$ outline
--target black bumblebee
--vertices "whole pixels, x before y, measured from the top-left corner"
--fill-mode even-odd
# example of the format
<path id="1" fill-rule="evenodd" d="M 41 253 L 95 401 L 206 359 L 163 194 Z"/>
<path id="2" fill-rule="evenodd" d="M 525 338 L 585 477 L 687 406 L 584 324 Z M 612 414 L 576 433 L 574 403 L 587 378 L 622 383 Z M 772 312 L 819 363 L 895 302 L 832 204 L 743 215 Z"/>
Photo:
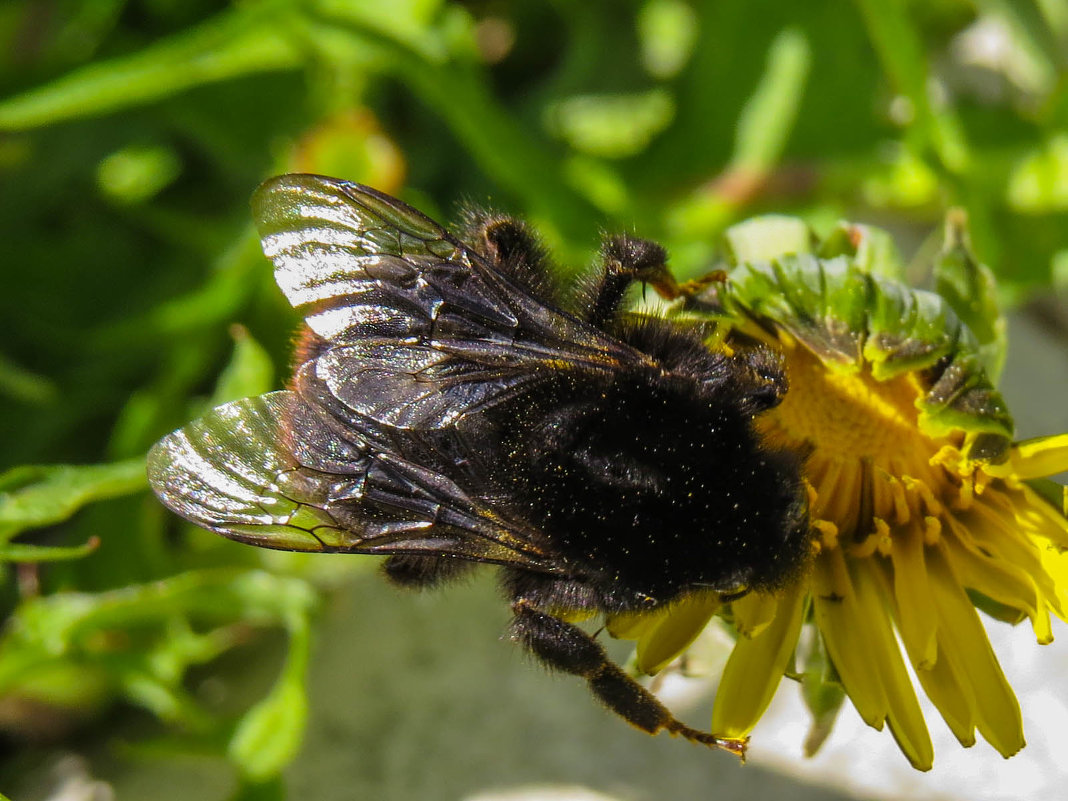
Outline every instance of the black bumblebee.
<path id="1" fill-rule="evenodd" d="M 563 618 L 594 612 L 607 614 L 651 610 L 695 592 L 734 594 L 780 586 L 799 571 L 811 548 L 799 456 L 765 447 L 754 430 L 753 418 L 778 403 L 786 389 L 781 365 L 771 352 L 755 344 L 725 355 L 702 344 L 708 331 L 622 310 L 627 286 L 644 281 L 671 295 L 676 290 L 661 246 L 625 235 L 606 238 L 600 272 L 567 295 L 554 285 L 543 251 L 524 224 L 480 213 L 468 219 L 468 235 L 461 240 L 406 204 L 365 186 L 311 175 L 286 175 L 269 180 L 254 194 L 254 213 L 279 286 L 307 321 L 289 389 L 224 405 L 159 442 L 148 459 L 151 484 L 163 503 L 190 521 L 236 540 L 277 549 L 386 555 L 385 574 L 400 585 L 425 586 L 453 578 L 479 562 L 501 565 L 501 585 L 513 608 L 512 637 L 549 667 L 586 678 L 595 696 L 634 725 L 739 752 L 745 745 L 686 727 L 612 661 L 594 638 Z"/>

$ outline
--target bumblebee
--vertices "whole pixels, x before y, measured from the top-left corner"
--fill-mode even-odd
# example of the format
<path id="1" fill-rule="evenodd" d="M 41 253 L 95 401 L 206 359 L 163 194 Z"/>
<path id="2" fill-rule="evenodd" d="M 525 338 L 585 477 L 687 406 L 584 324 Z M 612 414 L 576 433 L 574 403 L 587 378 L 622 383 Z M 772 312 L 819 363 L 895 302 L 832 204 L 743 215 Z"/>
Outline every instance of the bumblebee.
<path id="1" fill-rule="evenodd" d="M 306 322 L 288 389 L 226 404 L 161 440 L 149 455 L 149 482 L 165 505 L 193 523 L 245 543 L 276 549 L 385 555 L 384 573 L 395 584 L 422 588 L 454 578 L 481 562 L 499 566 L 501 589 L 512 607 L 511 637 L 550 669 L 583 677 L 596 697 L 631 724 L 739 753 L 745 743 L 698 731 L 682 723 L 610 659 L 594 638 L 570 621 L 582 617 L 653 610 L 699 591 L 734 595 L 779 587 L 801 570 L 811 546 L 799 455 L 766 447 L 754 429 L 754 418 L 779 402 L 787 388 L 782 367 L 772 351 L 755 344 L 728 354 L 706 348 L 704 329 L 624 310 L 626 291 L 635 282 L 649 283 L 666 295 L 678 294 L 662 246 L 627 235 L 604 239 L 598 271 L 568 293 L 555 285 L 544 251 L 526 226 L 510 218 L 474 213 L 459 238 L 408 205 L 366 186 L 313 175 L 285 175 L 266 181 L 253 196 L 253 211 L 278 284 Z"/>

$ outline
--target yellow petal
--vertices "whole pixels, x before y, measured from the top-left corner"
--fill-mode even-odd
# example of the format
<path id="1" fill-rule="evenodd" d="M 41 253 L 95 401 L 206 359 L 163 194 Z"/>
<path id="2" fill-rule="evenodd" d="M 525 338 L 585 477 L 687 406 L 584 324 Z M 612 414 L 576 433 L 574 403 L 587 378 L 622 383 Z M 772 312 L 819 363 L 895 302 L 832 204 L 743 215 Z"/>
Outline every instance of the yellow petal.
<path id="1" fill-rule="evenodd" d="M 970 692 L 959 677 L 953 654 L 946 651 L 946 634 L 939 631 L 939 619 L 932 593 L 928 593 L 929 604 L 925 612 L 934 622 L 936 633 L 936 660 L 931 660 L 926 650 L 917 650 L 920 643 L 913 637 L 902 637 L 905 647 L 917 676 L 926 693 L 960 743 L 967 748 L 975 744 L 976 703 Z M 898 623 L 901 628 L 902 611 L 898 607 L 897 612 Z M 901 599 L 895 594 L 895 604 Z"/>
<path id="2" fill-rule="evenodd" d="M 866 635 L 874 654 L 879 674 L 888 702 L 887 723 L 897 743 L 914 768 L 924 771 L 932 769 L 934 756 L 932 743 L 918 702 L 896 641 L 888 612 L 890 590 L 882 585 L 881 569 L 869 559 L 856 566 L 853 576 L 858 605 L 867 612 L 868 628 Z"/>
<path id="3" fill-rule="evenodd" d="M 945 635 L 945 647 L 940 653 L 958 660 L 964 670 L 959 677 L 970 684 L 971 693 L 976 700 L 978 730 L 989 743 L 1006 758 L 1023 748 L 1024 742 L 1019 704 L 998 663 L 977 613 L 960 584 L 943 546 L 929 549 L 928 562 L 937 612 L 941 620 L 940 633 Z"/>
<path id="4" fill-rule="evenodd" d="M 975 744 L 976 702 L 965 688 L 956 670 L 952 656 L 945 651 L 945 634 L 939 636 L 940 653 L 945 655 L 928 668 L 917 667 L 915 658 L 913 664 L 918 678 L 928 697 L 938 710 L 954 735 L 964 747 L 970 747 Z"/>
<path id="5" fill-rule="evenodd" d="M 922 532 L 914 524 L 895 530 L 891 557 L 893 568 L 893 592 L 896 604 L 898 623 L 902 638 L 913 657 L 913 662 L 925 667 L 933 664 L 937 656 L 937 619 L 931 613 L 933 604 L 924 557 L 925 546 Z"/>
<path id="6" fill-rule="evenodd" d="M 842 680 L 843 686 L 863 720 L 874 728 L 881 729 L 886 718 L 889 703 L 881 681 L 875 654 L 868 641 L 867 634 L 871 623 L 867 616 L 870 611 L 859 604 L 841 549 L 821 553 L 815 563 L 812 576 L 814 616 L 832 661 Z"/>
<path id="7" fill-rule="evenodd" d="M 776 597 L 769 593 L 753 592 L 735 601 L 731 605 L 735 626 L 740 636 L 752 638 L 758 636 L 772 621 L 776 615 L 777 603 Z"/>
<path id="8" fill-rule="evenodd" d="M 721 605 L 718 594 L 703 594 L 688 598 L 669 609 L 666 615 L 639 640 L 636 651 L 638 669 L 648 675 L 656 674 L 692 644 Z"/>
<path id="9" fill-rule="evenodd" d="M 1008 463 L 1012 475 L 1023 480 L 1050 476 L 1068 470 L 1068 433 L 1038 438 L 1015 443 L 1010 450 L 1010 457 Z M 991 466 L 984 466 L 984 472 L 991 472 Z M 999 475 L 998 471 L 993 473 L 993 475 Z"/>
<path id="10" fill-rule="evenodd" d="M 712 731 L 719 736 L 740 738 L 749 734 L 770 702 L 795 649 L 803 620 L 807 587 L 804 581 L 780 593 L 777 614 L 760 635 L 752 638 L 740 637 L 729 658 L 716 693 L 712 718 Z"/>
<path id="11" fill-rule="evenodd" d="M 953 564 L 961 584 L 965 587 L 979 592 L 997 602 L 1025 613 L 1031 620 L 1038 642 L 1048 644 L 1053 638 L 1048 611 L 1035 582 L 1027 572 L 1014 564 L 993 558 L 975 546 L 965 532 L 961 532 L 959 523 L 949 517 L 946 537 Z M 929 608 L 934 609 L 933 602 Z"/>
<path id="12" fill-rule="evenodd" d="M 1063 619 L 1067 618 L 1066 610 L 1068 610 L 1068 554 L 1053 547 L 1044 547 L 1042 551 L 1042 564 L 1044 569 L 1054 582 L 1056 589 L 1054 596 L 1047 598 L 1056 613 Z"/>
<path id="13" fill-rule="evenodd" d="M 1021 485 L 1020 489 L 1025 501 L 1017 505 L 1016 514 L 1024 523 L 1035 529 L 1035 533 L 1044 537 L 1062 548 L 1068 548 L 1068 487 L 1060 487 L 1063 498 L 1062 509 L 1058 509 L 1028 485 Z M 1055 491 L 1058 485 L 1051 482 Z"/>
<path id="14" fill-rule="evenodd" d="M 660 620 L 662 612 L 651 612 L 619 613 L 608 615 L 606 619 L 606 629 L 612 638 L 627 640 L 636 640 L 652 630 Z"/>
<path id="15" fill-rule="evenodd" d="M 999 561 L 1014 565 L 1028 574 L 1035 583 L 1043 598 L 1052 599 L 1057 596 L 1057 588 L 1052 577 L 1043 569 L 1042 553 L 1034 541 L 1021 530 L 1021 526 L 1015 518 L 997 507 L 1004 500 L 1003 493 L 989 493 L 974 505 L 968 514 L 960 517 L 960 526 L 956 529 L 962 540 L 968 537 L 980 548 Z"/>

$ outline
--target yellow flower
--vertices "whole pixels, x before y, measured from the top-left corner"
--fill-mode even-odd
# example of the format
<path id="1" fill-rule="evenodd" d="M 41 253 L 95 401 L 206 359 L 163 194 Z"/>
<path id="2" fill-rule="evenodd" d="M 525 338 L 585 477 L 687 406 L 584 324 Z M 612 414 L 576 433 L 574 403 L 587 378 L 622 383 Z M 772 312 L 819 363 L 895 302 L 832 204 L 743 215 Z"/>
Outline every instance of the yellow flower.
<path id="1" fill-rule="evenodd" d="M 933 747 L 904 661 L 907 657 L 922 688 L 963 746 L 973 745 L 976 730 L 1006 758 L 1024 746 L 1020 708 L 989 643 L 976 606 L 1009 623 L 1029 618 L 1039 643 L 1052 641 L 1050 613 L 1066 619 L 1068 600 L 1068 496 L 1060 485 L 1036 480 L 1068 469 L 1068 434 L 1012 444 L 1011 420 L 987 374 L 999 367 L 1000 325 L 989 317 L 992 283 L 967 252 L 959 221 L 937 272 L 940 283 L 965 278 L 980 286 L 970 308 L 954 305 L 953 298 L 910 290 L 899 281 L 893 260 L 879 264 L 877 232 L 847 226 L 820 246 L 795 238 L 796 256 L 741 259 L 717 301 L 731 328 L 726 347 L 741 334 L 761 340 L 782 352 L 790 386 L 781 405 L 756 421 L 769 444 L 809 453 L 804 469 L 817 552 L 805 577 L 773 595 L 756 593 L 723 605 L 713 596 L 689 599 L 666 610 L 608 621 L 613 635 L 637 640 L 637 666 L 654 674 L 687 647 L 716 613 L 729 619 L 739 635 L 717 689 L 711 730 L 720 737 L 745 738 L 759 720 L 784 675 L 802 679 L 808 690 L 841 687 L 866 723 L 880 730 L 885 723 L 914 767 L 925 771 L 933 765 Z M 731 243 L 745 251 L 746 229 Z"/>

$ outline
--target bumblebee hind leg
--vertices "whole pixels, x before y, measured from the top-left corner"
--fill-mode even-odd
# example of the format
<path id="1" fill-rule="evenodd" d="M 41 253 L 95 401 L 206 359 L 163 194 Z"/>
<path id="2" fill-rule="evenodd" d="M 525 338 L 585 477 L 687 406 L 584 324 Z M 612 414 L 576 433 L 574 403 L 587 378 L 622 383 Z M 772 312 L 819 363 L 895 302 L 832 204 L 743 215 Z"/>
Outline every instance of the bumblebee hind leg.
<path id="1" fill-rule="evenodd" d="M 610 660 L 604 649 L 580 628 L 534 608 L 523 599 L 513 603 L 514 617 L 511 628 L 512 639 L 550 668 L 585 678 L 595 696 L 610 709 L 636 727 L 651 734 L 664 730 L 694 742 L 730 752 L 744 759 L 747 739 L 723 738 L 691 728 L 680 722 L 649 692 Z"/>

